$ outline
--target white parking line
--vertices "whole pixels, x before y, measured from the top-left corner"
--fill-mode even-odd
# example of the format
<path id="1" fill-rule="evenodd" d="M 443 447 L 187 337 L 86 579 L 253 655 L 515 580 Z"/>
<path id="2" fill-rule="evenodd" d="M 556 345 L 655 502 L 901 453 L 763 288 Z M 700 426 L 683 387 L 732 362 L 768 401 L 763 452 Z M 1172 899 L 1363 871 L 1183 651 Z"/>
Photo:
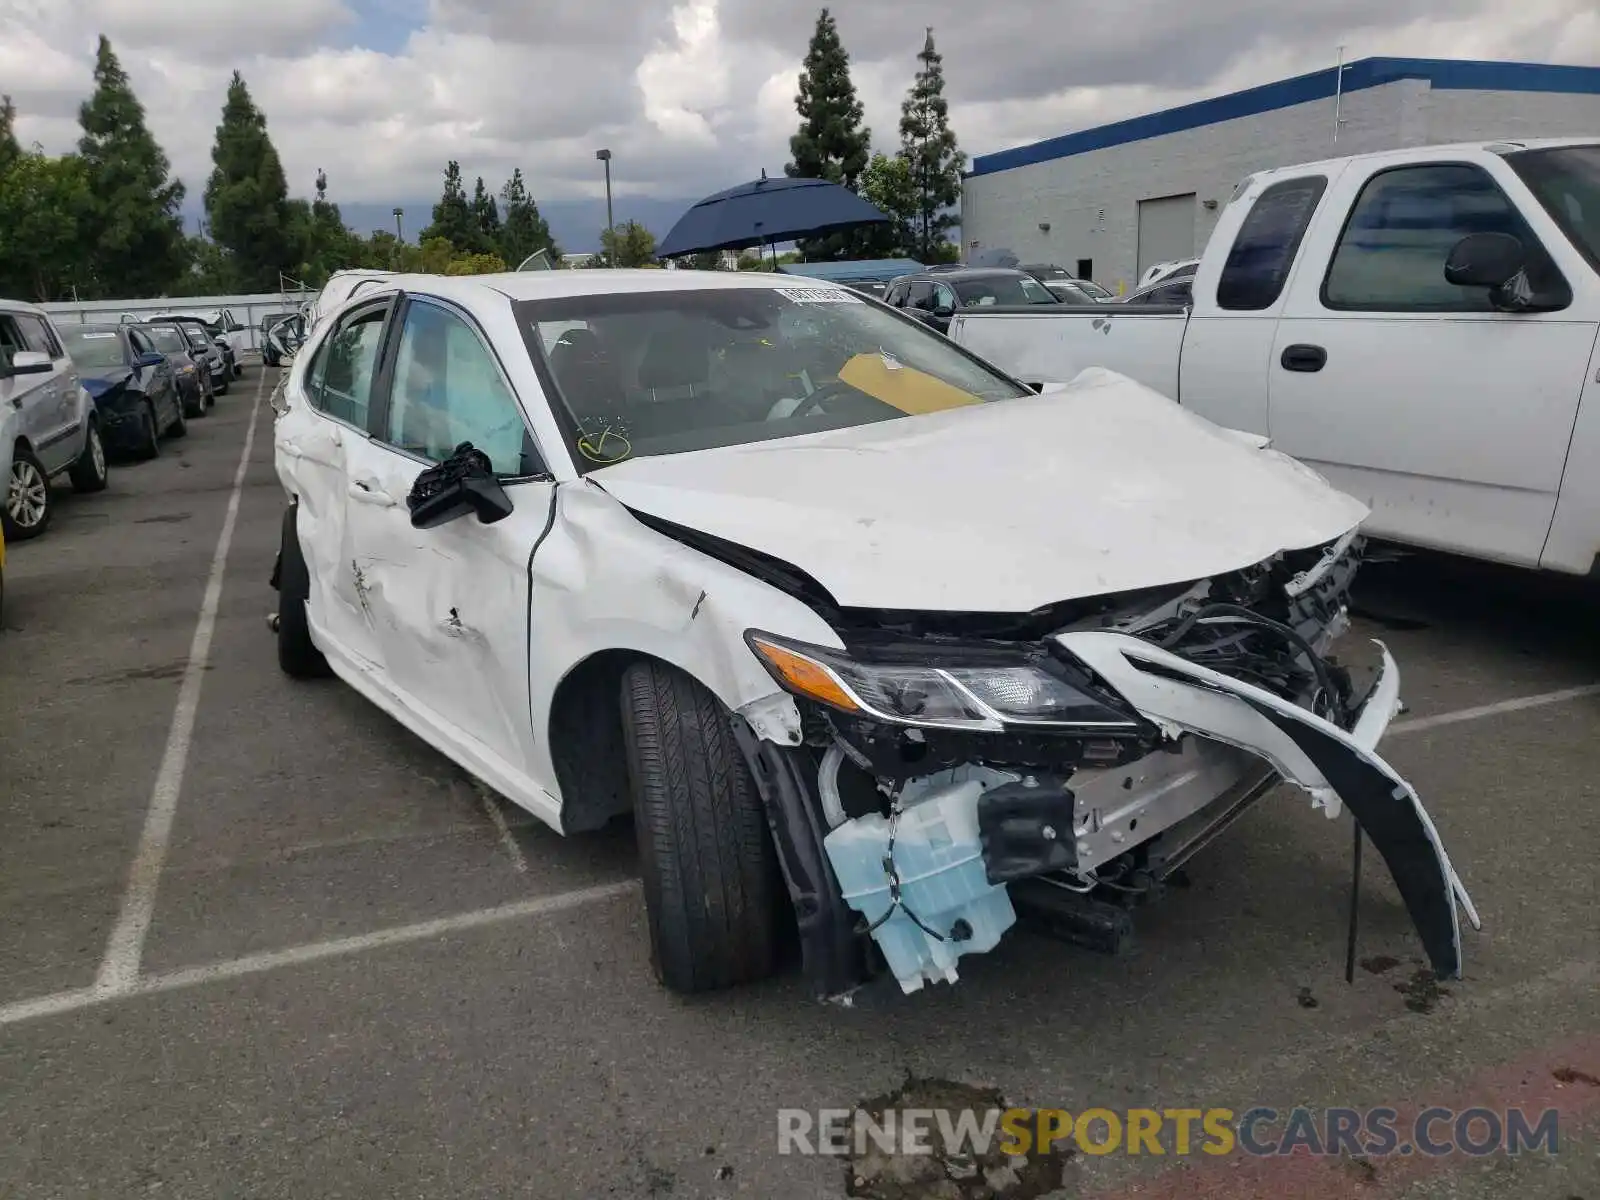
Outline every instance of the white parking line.
<path id="1" fill-rule="evenodd" d="M 1431 716 L 1396 722 L 1387 730 L 1390 735 L 1408 734 L 1554 704 L 1600 694 L 1600 685 L 1585 685 Z"/>
<path id="2" fill-rule="evenodd" d="M 96 990 L 114 993 L 128 991 L 136 982 L 189 755 L 203 679 L 213 637 L 229 549 L 234 535 L 245 476 L 248 470 L 266 371 L 259 373 L 243 447 L 213 559 L 167 739 L 117 923 L 112 932 L 95 983 Z"/>
<path id="3" fill-rule="evenodd" d="M 518 919 L 551 914 L 627 894 L 639 888 L 636 879 L 594 886 L 338 939 L 307 944 L 216 963 L 139 977 L 138 963 L 160 873 L 160 856 L 156 856 L 144 899 L 137 943 L 133 943 L 130 973 L 114 985 L 105 984 L 106 968 L 95 985 L 0 1006 L 0 1027 L 40 1017 L 60 1015 L 118 999 L 177 990 L 429 938 Z M 1561 703 L 1600 694 L 1599 684 L 1568 688 L 1395 723 L 1389 728 L 1390 735 L 1403 735 Z M 255 417 L 254 409 L 247 445 L 219 552 L 225 557 L 225 541 L 229 537 Z M 169 835 L 177 790 L 174 786 L 159 838 L 162 855 Z M 118 932 L 122 930 L 142 877 L 136 868 Z M 220 582 L 214 578 L 215 588 L 208 586 L 207 599 L 213 625 Z M 191 669 L 198 653 L 209 648 L 209 630 L 204 648 L 196 631 L 196 650 L 191 650 Z M 157 794 L 146 830 L 148 840 L 161 791 Z M 178 713 L 174 716 L 174 739 L 178 730 Z M 192 730 L 193 713 L 191 708 L 187 728 Z M 175 768 L 181 784 L 182 763 Z M 183 712 L 182 692 L 178 711 Z"/>
<path id="4" fill-rule="evenodd" d="M 638 880 L 629 879 L 353 936 L 251 955 L 208 965 L 153 974 L 137 978 L 131 986 L 117 991 L 95 986 L 0 1006 L 0 1027 L 39 1017 L 63 1014 L 110 1001 L 189 988 L 364 951 L 413 942 L 523 918 L 544 916 L 603 901 L 637 891 Z"/>
<path id="5" fill-rule="evenodd" d="M 498 796 L 484 784 L 475 779 L 469 784 L 477 794 L 485 811 L 494 827 L 515 871 L 519 874 L 527 874 L 528 864 L 523 850 L 513 835 Z"/>

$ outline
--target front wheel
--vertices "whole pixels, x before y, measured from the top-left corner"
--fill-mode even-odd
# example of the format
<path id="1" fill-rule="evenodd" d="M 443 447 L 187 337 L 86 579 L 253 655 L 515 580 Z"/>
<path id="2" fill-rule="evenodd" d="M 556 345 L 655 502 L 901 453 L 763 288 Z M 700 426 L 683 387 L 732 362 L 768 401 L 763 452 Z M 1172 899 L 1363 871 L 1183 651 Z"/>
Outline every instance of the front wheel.
<path id="1" fill-rule="evenodd" d="M 70 469 L 69 476 L 75 490 L 80 493 L 92 493 L 104 490 L 108 483 L 108 470 L 103 441 L 97 424 L 92 420 L 88 427 L 84 450 Z"/>
<path id="2" fill-rule="evenodd" d="M 182 438 L 188 434 L 186 416 L 180 399 L 174 394 L 172 419 L 166 430 L 167 434 L 175 439 Z"/>
<path id="3" fill-rule="evenodd" d="M 139 423 L 139 436 L 136 442 L 138 457 L 147 460 L 159 457 L 161 451 L 160 442 L 160 430 L 153 404 L 147 400 L 140 406 Z"/>
<path id="4" fill-rule="evenodd" d="M 621 707 L 651 942 L 652 965 L 659 980 L 675 992 L 702 992 L 762 980 L 776 970 L 781 882 L 761 799 L 733 737 L 730 713 L 710 691 L 685 673 L 660 663 L 645 661 L 630 666 L 622 679 Z"/>
<path id="5" fill-rule="evenodd" d="M 39 536 L 48 527 L 53 511 L 53 501 L 48 477 L 41 462 L 30 449 L 18 445 L 14 453 L 4 508 L 0 510 L 0 527 L 5 541 L 15 543 Z"/>
<path id="6" fill-rule="evenodd" d="M 180 391 L 181 404 L 184 416 L 189 419 L 197 419 L 203 417 L 208 413 L 205 394 L 201 386 L 197 383 L 191 392 Z"/>

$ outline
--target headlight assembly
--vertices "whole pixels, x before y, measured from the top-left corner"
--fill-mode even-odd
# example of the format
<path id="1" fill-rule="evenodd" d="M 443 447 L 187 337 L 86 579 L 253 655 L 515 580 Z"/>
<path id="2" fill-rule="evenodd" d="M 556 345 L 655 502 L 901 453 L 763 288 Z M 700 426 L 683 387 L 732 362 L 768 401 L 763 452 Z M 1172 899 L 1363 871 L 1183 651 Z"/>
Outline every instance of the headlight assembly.
<path id="1" fill-rule="evenodd" d="M 975 664 L 933 661 L 935 652 L 925 664 L 868 661 L 839 650 L 820 647 L 752 630 L 746 633 L 746 642 L 778 683 L 789 692 L 852 715 L 902 726 L 997 732 L 1013 727 L 1079 728 L 1100 733 L 1137 729 L 1140 722 L 1102 699 L 1018 655 L 1016 662 Z"/>

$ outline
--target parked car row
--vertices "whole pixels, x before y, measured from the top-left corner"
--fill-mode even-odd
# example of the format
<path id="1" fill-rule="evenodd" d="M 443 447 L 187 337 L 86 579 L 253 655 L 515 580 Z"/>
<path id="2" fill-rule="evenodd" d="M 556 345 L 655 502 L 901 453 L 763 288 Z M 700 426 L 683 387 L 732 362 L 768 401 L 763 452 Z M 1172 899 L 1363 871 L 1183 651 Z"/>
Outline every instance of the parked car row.
<path id="1" fill-rule="evenodd" d="M 160 454 L 162 439 L 185 436 L 188 420 L 205 417 L 235 370 L 201 318 L 174 315 L 135 320 L 57 326 L 44 310 L 25 303 L 0 299 L 0 477 L 6 484 L 0 527 L 6 541 L 13 544 L 42 535 L 50 525 L 54 504 L 51 482 L 65 477 L 79 493 L 105 489 L 110 457 L 153 458 Z"/>

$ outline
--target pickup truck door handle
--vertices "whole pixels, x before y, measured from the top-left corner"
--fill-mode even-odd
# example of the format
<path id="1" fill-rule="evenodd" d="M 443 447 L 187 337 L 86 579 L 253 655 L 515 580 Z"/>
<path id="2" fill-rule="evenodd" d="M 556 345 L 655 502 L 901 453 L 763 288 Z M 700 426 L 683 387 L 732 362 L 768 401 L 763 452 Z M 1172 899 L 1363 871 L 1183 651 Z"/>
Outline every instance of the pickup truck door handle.
<path id="1" fill-rule="evenodd" d="M 386 508 L 398 506 L 398 502 L 374 482 L 357 479 L 353 481 L 348 489 L 348 495 L 356 501 Z"/>
<path id="2" fill-rule="evenodd" d="M 1319 371 L 1326 365 L 1327 353 L 1324 347 L 1308 344 L 1291 344 L 1284 349 L 1280 358 L 1281 366 L 1288 371 L 1304 373 L 1313 373 Z"/>

